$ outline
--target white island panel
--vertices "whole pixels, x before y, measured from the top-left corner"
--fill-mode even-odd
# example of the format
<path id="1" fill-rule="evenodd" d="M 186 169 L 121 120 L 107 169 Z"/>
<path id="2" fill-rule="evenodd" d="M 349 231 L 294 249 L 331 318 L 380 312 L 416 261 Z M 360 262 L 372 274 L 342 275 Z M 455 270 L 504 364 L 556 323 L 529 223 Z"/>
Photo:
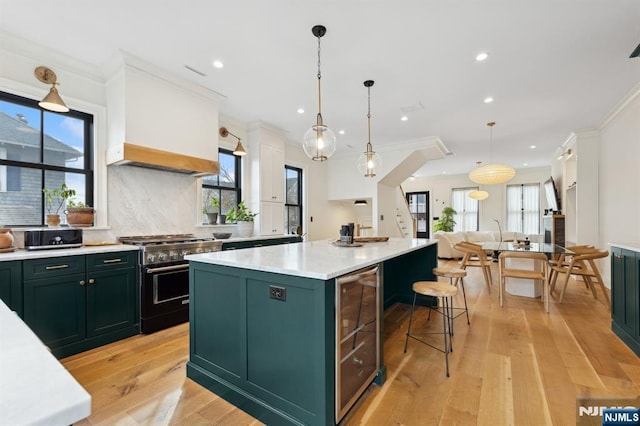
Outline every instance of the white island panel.
<path id="1" fill-rule="evenodd" d="M 348 273 L 437 243 L 437 240 L 398 238 L 391 238 L 385 242 L 368 242 L 356 247 L 341 247 L 334 245 L 332 241 L 323 240 L 217 252 L 184 256 L 186 260 L 269 272 L 325 280 L 334 278 Z"/>

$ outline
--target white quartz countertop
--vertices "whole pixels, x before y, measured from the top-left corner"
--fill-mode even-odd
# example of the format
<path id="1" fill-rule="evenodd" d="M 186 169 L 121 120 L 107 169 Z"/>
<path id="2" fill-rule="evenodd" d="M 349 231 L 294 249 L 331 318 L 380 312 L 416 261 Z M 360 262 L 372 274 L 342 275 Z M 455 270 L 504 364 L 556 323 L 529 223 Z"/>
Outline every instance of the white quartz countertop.
<path id="1" fill-rule="evenodd" d="M 364 242 L 360 247 L 338 247 L 330 241 L 324 240 L 288 244 L 190 255 L 184 257 L 190 261 L 200 262 L 303 277 L 326 280 L 334 278 L 348 273 L 437 243 L 437 240 L 397 238 L 391 238 L 387 242 Z"/>
<path id="2" fill-rule="evenodd" d="M 91 397 L 85 390 L 58 361 L 19 317 L 0 300 L 0 425 L 69 425 L 89 416 L 91 412 Z"/>
<path id="3" fill-rule="evenodd" d="M 609 243 L 610 246 L 620 248 L 637 252 L 640 252 L 640 243 Z"/>
<path id="4" fill-rule="evenodd" d="M 75 248 L 56 249 L 32 250 L 17 249 L 16 251 L 8 253 L 0 253 L 0 262 L 4 261 L 33 259 L 59 257 L 78 255 L 97 254 L 113 252 L 128 251 L 138 251 L 139 247 L 131 245 L 116 244 L 118 245 L 86 246 Z"/>

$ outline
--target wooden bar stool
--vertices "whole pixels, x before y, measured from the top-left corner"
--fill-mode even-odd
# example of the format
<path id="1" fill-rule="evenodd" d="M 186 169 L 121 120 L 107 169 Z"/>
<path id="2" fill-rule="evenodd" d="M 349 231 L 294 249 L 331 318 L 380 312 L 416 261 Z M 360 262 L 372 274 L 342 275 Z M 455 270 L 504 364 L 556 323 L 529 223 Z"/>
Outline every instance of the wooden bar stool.
<path id="1" fill-rule="evenodd" d="M 432 281 L 418 281 L 413 284 L 414 297 L 410 317 L 404 348 L 404 353 L 406 353 L 409 338 L 412 338 L 445 354 L 446 372 L 446 376 L 449 377 L 448 353 L 453 351 L 451 339 L 453 334 L 451 326 L 452 326 L 450 315 L 451 312 L 450 307 L 452 301 L 452 297 L 456 295 L 458 291 L 457 287 L 442 282 Z M 430 311 L 434 310 L 443 316 L 443 333 L 425 333 L 428 334 L 443 334 L 444 340 L 444 350 L 411 334 L 411 329 L 415 307 L 416 299 L 418 295 L 435 297 L 438 298 L 441 308 L 430 308 Z"/>
<path id="2" fill-rule="evenodd" d="M 470 325 L 469 317 L 463 278 L 466 277 L 467 273 L 464 269 L 452 267 L 453 268 L 441 267 L 437 267 L 432 269 L 433 274 L 438 277 L 442 277 L 449 278 L 450 285 L 457 287 L 459 282 L 462 289 L 463 298 L 464 302 L 464 308 L 458 308 L 451 306 L 452 313 L 455 310 L 462 310 L 466 313 L 467 321 L 468 325 Z M 456 315 L 451 315 L 452 320 L 463 314 L 461 312 Z M 451 324 L 451 328 L 453 331 L 453 324 Z M 453 281 L 455 278 L 455 282 Z"/>

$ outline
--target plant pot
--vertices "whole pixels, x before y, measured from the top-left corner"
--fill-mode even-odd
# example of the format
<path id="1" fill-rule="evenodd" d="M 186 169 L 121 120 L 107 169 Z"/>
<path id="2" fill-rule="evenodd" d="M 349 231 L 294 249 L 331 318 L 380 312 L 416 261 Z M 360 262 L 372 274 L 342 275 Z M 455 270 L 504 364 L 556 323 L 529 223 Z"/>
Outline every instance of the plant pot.
<path id="1" fill-rule="evenodd" d="M 219 214 L 218 217 L 218 224 L 225 224 L 226 222 L 226 215 L 222 214 Z"/>
<path id="2" fill-rule="evenodd" d="M 95 210 L 91 207 L 69 207 L 65 212 L 67 218 L 67 222 L 70 226 L 81 227 L 89 227 L 93 225 L 94 219 Z"/>
<path id="3" fill-rule="evenodd" d="M 11 232 L 11 228 L 0 228 L 0 249 L 12 248 L 14 242 L 14 238 Z"/>
<path id="4" fill-rule="evenodd" d="M 218 213 L 207 213 L 208 223 L 211 224 L 216 224 L 218 217 Z"/>
<path id="5" fill-rule="evenodd" d="M 254 222 L 246 221 L 239 221 L 238 220 L 237 225 L 238 236 L 244 238 L 251 237 L 253 232 L 253 228 Z"/>
<path id="6" fill-rule="evenodd" d="M 58 214 L 47 214 L 46 217 L 46 222 L 47 226 L 52 227 L 59 227 L 60 223 L 60 215 Z"/>

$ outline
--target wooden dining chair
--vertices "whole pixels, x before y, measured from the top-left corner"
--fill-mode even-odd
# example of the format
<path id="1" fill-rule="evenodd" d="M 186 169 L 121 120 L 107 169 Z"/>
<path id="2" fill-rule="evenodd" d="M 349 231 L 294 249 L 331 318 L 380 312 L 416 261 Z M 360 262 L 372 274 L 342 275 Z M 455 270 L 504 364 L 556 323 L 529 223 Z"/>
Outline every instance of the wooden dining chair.
<path id="1" fill-rule="evenodd" d="M 482 249 L 482 246 L 471 242 L 462 241 L 454 245 L 455 249 L 463 253 L 463 257 L 460 263 L 460 268 L 464 270 L 468 267 L 481 267 L 486 285 L 489 292 L 492 284 L 491 265 L 491 260 L 487 255 L 486 251 Z"/>
<path id="2" fill-rule="evenodd" d="M 596 284 L 600 286 L 609 309 L 611 308 L 610 299 L 605 287 L 604 282 L 595 261 L 602 258 L 608 257 L 609 253 L 607 250 L 596 249 L 594 250 L 587 250 L 583 253 L 577 253 L 572 256 L 567 264 L 564 263 L 552 266 L 552 269 L 555 273 L 550 281 L 550 292 L 554 291 L 557 280 L 559 274 L 564 274 L 564 278 L 558 302 L 561 304 L 570 276 L 581 276 L 587 286 L 591 291 L 595 299 L 597 299 Z"/>
<path id="3" fill-rule="evenodd" d="M 564 248 L 568 251 L 560 254 L 555 254 L 549 262 L 551 269 L 550 268 L 549 283 L 553 282 L 557 279 L 558 269 L 560 268 L 555 269 L 552 267 L 563 265 L 566 267 L 568 267 L 570 263 L 571 257 L 577 254 L 582 254 L 592 252 L 598 250 L 592 245 L 578 245 L 574 246 L 568 246 Z"/>
<path id="4" fill-rule="evenodd" d="M 499 256 L 499 280 L 500 306 L 503 306 L 504 292 L 505 282 L 506 278 L 512 278 L 532 280 L 540 280 L 543 286 L 542 299 L 546 312 L 549 313 L 549 276 L 548 259 L 544 253 L 534 252 L 530 252 L 502 251 Z M 529 260 L 533 261 L 533 265 L 529 268 L 513 265 L 506 263 L 510 260 Z M 540 262 L 542 268 L 536 269 L 536 262 Z"/>

